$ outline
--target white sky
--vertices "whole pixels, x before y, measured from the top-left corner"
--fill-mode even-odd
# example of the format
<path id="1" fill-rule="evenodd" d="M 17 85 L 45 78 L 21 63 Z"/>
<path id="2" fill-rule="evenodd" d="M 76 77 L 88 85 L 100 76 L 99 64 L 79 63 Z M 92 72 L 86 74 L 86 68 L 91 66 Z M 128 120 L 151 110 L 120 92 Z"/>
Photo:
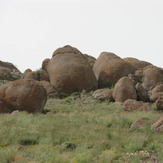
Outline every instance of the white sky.
<path id="1" fill-rule="evenodd" d="M 133 57 L 150 62 L 157 66 L 162 67 L 163 53 L 163 0 L 0 0 L 0 60 L 11 62 L 19 68 L 22 72 L 28 68 L 35 70 L 40 68 L 43 60 L 46 58 L 51 58 L 53 51 L 60 47 L 68 44 L 77 48 L 83 53 L 86 53 L 97 58 L 102 51 L 114 52 L 115 53 L 122 58 L 127 57 Z"/>

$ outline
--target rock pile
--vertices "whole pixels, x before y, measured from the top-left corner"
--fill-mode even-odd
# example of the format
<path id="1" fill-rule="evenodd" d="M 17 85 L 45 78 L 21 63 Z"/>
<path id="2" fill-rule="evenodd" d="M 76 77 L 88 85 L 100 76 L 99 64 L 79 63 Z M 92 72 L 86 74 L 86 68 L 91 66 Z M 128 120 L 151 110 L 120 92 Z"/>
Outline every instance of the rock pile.
<path id="1" fill-rule="evenodd" d="M 102 101 L 106 100 L 120 102 L 124 103 L 124 109 L 129 111 L 140 110 L 150 110 L 150 106 L 143 102 L 156 102 L 157 110 L 162 111 L 163 109 L 163 69 L 152 65 L 151 63 L 139 60 L 135 58 L 125 58 L 123 59 L 113 53 L 107 52 L 102 52 L 97 59 L 87 54 L 83 54 L 76 48 L 67 45 L 54 51 L 51 59 L 47 58 L 43 61 L 40 70 L 34 71 L 28 69 L 22 74 L 13 64 L 0 61 L 0 80 L 8 80 L 13 82 L 0 87 L 0 112 L 10 112 L 14 110 L 26 110 L 29 112 L 36 112 L 42 110 L 46 102 L 46 96 L 62 98 L 63 97 L 68 96 L 75 92 L 81 92 L 82 90 L 89 91 L 95 91 L 92 96 L 95 98 Z M 22 78 L 23 75 L 23 80 L 14 81 L 16 79 Z"/>

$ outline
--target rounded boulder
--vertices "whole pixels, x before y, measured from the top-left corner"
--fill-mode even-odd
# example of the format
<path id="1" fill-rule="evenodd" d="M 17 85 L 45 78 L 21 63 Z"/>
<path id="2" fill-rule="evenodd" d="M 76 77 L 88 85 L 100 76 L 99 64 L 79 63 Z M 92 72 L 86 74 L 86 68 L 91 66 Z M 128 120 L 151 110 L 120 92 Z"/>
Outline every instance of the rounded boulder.
<path id="1" fill-rule="evenodd" d="M 116 54 L 107 52 L 102 52 L 96 61 L 94 65 L 93 70 L 98 81 L 98 84 L 99 88 L 112 87 L 116 84 L 119 79 L 124 76 L 129 76 L 127 75 L 135 71 L 134 67 L 127 62 L 126 62 L 118 56 Z"/>
<path id="2" fill-rule="evenodd" d="M 135 99 L 136 101 L 137 97 L 137 93 L 134 85 L 132 81 L 132 80 L 127 77 L 122 77 L 116 84 L 113 91 L 113 97 L 116 102 L 123 102 L 129 99 Z"/>
<path id="3" fill-rule="evenodd" d="M 16 80 L 0 87 L 0 112 L 11 112 L 15 110 L 24 111 L 26 111 L 30 113 L 39 112 L 41 112 L 43 109 L 46 103 L 47 99 L 47 95 L 46 91 L 42 85 L 38 82 L 34 80 L 28 80 L 23 79 L 19 80 Z"/>
<path id="4" fill-rule="evenodd" d="M 83 54 L 77 49 L 70 46 L 65 46 L 62 48 L 57 49 L 53 54 L 53 56 L 51 59 L 48 64 L 47 71 L 50 79 L 50 83 L 55 87 L 60 94 L 70 95 L 71 93 L 75 92 L 79 92 L 83 90 L 89 91 L 94 90 L 97 88 L 97 80 L 88 62 Z"/>

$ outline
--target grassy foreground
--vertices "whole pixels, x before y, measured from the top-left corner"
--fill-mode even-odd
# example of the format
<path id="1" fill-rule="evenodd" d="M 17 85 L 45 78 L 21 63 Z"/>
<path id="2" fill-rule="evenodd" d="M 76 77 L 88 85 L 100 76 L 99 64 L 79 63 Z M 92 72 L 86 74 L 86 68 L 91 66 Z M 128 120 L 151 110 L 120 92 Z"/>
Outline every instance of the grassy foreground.
<path id="1" fill-rule="evenodd" d="M 0 114 L 0 163 L 47 163 L 91 163 L 89 162 L 98 163 L 124 163 L 153 162 L 153 160 L 162 163 L 163 161 L 163 137 L 162 133 L 158 133 L 152 132 L 149 124 L 142 128 L 132 131 L 130 129 L 130 125 L 135 121 L 141 118 L 146 117 L 156 121 L 163 116 L 163 113 L 159 113 L 154 110 L 147 112 L 124 112 L 120 103 L 111 103 L 103 102 L 101 103 L 95 100 L 88 94 L 81 94 L 81 97 L 74 95 L 61 100 L 59 99 L 48 99 L 45 109 L 50 111 L 46 114 L 29 114 L 25 112 L 20 112 L 12 114 Z"/>

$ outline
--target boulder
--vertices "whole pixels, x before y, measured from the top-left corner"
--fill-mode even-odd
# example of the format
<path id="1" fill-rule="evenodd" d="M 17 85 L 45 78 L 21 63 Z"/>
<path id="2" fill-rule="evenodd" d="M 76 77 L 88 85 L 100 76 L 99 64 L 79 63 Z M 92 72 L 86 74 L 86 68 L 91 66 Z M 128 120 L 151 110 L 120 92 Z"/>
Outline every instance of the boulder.
<path id="1" fill-rule="evenodd" d="M 41 70 L 37 70 L 39 71 L 37 72 L 39 76 L 39 81 L 48 81 L 49 82 L 50 81 L 49 76 L 47 72 L 48 71 L 46 71 L 42 69 L 39 69 Z"/>
<path id="2" fill-rule="evenodd" d="M 20 79 L 22 77 L 22 73 L 16 68 L 17 67 L 12 64 L 12 63 L 0 61 L 0 80 L 3 75 L 3 79 L 4 77 L 8 77 L 3 80 L 7 80 L 11 81 L 16 79 Z"/>
<path id="3" fill-rule="evenodd" d="M 24 73 L 23 78 L 26 79 L 30 79 L 37 80 L 38 82 L 39 77 L 38 79 L 38 74 L 36 72 L 32 71 L 30 72 L 28 72 Z"/>
<path id="4" fill-rule="evenodd" d="M 144 78 L 143 76 L 143 82 L 144 88 L 148 90 L 152 90 L 158 83 L 163 83 L 163 69 L 159 68 L 155 66 L 146 66 L 148 67 L 144 68 L 143 73 Z"/>
<path id="5" fill-rule="evenodd" d="M 50 83 L 55 87 L 60 94 L 70 95 L 71 93 L 76 92 L 80 92 L 83 90 L 89 91 L 94 90 L 97 88 L 97 80 L 88 62 L 82 53 L 78 50 L 77 49 L 70 46 L 65 46 L 62 48 L 60 48 L 56 50 L 53 54 L 53 56 L 48 64 L 47 71 L 50 79 Z"/>
<path id="6" fill-rule="evenodd" d="M 135 58 L 129 57 L 125 58 L 124 59 L 124 60 L 134 66 L 136 70 L 145 68 L 146 66 L 153 65 L 151 63 L 144 61 L 139 60 Z"/>
<path id="7" fill-rule="evenodd" d="M 148 91 L 145 89 L 144 88 L 141 83 L 137 83 L 135 87 L 137 92 L 138 100 L 141 101 L 145 102 L 149 102 L 150 100 L 149 101 Z"/>
<path id="8" fill-rule="evenodd" d="M 148 118 L 142 118 L 136 121 L 131 124 L 130 129 L 131 130 L 133 131 L 134 130 L 143 128 L 147 125 L 151 125 L 152 124 L 152 120 L 151 120 Z"/>
<path id="9" fill-rule="evenodd" d="M 134 84 L 135 85 L 140 82 L 142 82 L 138 79 L 140 78 L 138 77 L 134 74 L 129 74 L 128 76 L 132 81 Z"/>
<path id="10" fill-rule="evenodd" d="M 28 69 L 25 70 L 23 74 L 24 75 L 29 72 L 32 72 L 32 70 L 28 68 Z"/>
<path id="11" fill-rule="evenodd" d="M 47 99 L 47 95 L 46 91 L 43 86 L 36 81 L 34 80 L 28 80 L 22 79 L 20 80 L 16 80 L 14 81 L 1 86 L 0 89 L 0 112 L 8 112 L 10 113 L 14 111 L 14 110 L 25 111 L 32 113 L 33 112 L 41 112 L 43 109 L 46 103 Z"/>
<path id="12" fill-rule="evenodd" d="M 135 69 L 130 64 L 126 62 L 115 54 L 113 53 L 106 52 L 102 52 L 96 61 L 94 65 L 93 70 L 98 81 L 98 84 L 99 88 L 112 87 L 116 84 L 119 79 L 124 76 L 128 76 L 128 74 L 133 73 Z"/>
<path id="13" fill-rule="evenodd" d="M 93 69 L 94 64 L 96 60 L 97 59 L 92 56 L 85 54 L 84 55 L 92 69 Z"/>
<path id="14" fill-rule="evenodd" d="M 151 129 L 154 131 L 159 132 L 163 132 L 163 117 L 162 117 L 154 123 L 152 124 Z"/>
<path id="15" fill-rule="evenodd" d="M 46 71 L 47 71 L 47 67 L 50 60 L 51 59 L 47 58 L 43 60 L 45 61 L 42 62 L 42 69 Z"/>
<path id="16" fill-rule="evenodd" d="M 15 68 L 17 67 L 12 64 L 12 63 L 0 61 L 0 67 L 8 68 L 11 72 L 13 71 L 21 73 L 18 69 L 19 68 Z"/>
<path id="17" fill-rule="evenodd" d="M 31 71 L 24 73 L 24 79 L 33 79 L 39 81 L 50 81 L 48 74 L 45 70 L 41 69 L 40 69 L 36 71 Z"/>
<path id="18" fill-rule="evenodd" d="M 156 101 L 157 110 L 159 111 L 163 111 L 163 96 L 160 96 Z"/>
<path id="19" fill-rule="evenodd" d="M 10 69 L 3 67 L 0 66 L 0 80 L 6 80 L 13 81 L 14 79 L 14 78 L 11 73 Z"/>
<path id="20" fill-rule="evenodd" d="M 103 101 L 114 101 L 112 94 L 113 94 L 113 90 L 109 89 L 98 89 L 93 93 L 93 97 L 98 100 Z"/>
<path id="21" fill-rule="evenodd" d="M 160 85 L 157 85 L 152 89 L 150 99 L 153 103 L 154 102 L 161 96 L 163 96 L 163 84 L 158 84 Z"/>
<path id="22" fill-rule="evenodd" d="M 139 69 L 135 71 L 134 75 L 138 78 L 140 83 L 142 83 L 143 75 L 143 69 Z"/>
<path id="23" fill-rule="evenodd" d="M 124 110 L 127 111 L 147 111 L 151 110 L 151 108 L 149 104 L 147 103 L 145 103 L 141 101 L 137 101 L 132 99 L 129 99 L 125 101 L 123 105 Z"/>
<path id="24" fill-rule="evenodd" d="M 137 95 L 135 87 L 132 81 L 132 80 L 127 77 L 122 77 L 116 84 L 114 88 L 113 95 L 114 100 L 117 102 L 123 102 L 127 100 L 128 99 L 137 99 Z"/>
<path id="25" fill-rule="evenodd" d="M 57 91 L 51 84 L 50 82 L 46 81 L 40 81 L 40 82 L 46 90 L 48 97 L 60 97 L 60 95 Z"/>

